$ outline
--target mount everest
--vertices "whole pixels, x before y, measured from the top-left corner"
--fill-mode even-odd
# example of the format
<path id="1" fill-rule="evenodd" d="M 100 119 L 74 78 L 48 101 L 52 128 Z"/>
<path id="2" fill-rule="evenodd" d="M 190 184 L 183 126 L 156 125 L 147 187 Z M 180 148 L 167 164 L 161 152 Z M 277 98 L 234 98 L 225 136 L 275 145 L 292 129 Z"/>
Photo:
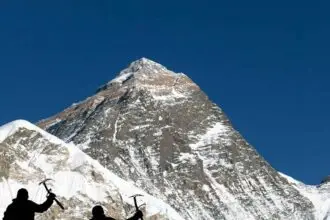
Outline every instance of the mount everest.
<path id="1" fill-rule="evenodd" d="M 97 203 L 102 204 L 111 216 L 122 219 L 134 212 L 133 201 L 129 196 L 138 193 L 145 195 L 139 201 L 142 205 L 147 219 L 295 219 L 299 220 L 310 219 L 321 220 L 330 219 L 330 183 L 325 183 L 319 186 L 307 186 L 273 169 L 243 137 L 235 130 L 222 110 L 209 99 L 191 79 L 182 73 L 174 73 L 163 66 L 148 59 L 143 58 L 134 62 L 118 74 L 116 78 L 99 88 L 95 94 L 55 115 L 38 123 L 39 128 L 25 121 L 15 121 L 0 128 L 0 151 L 1 177 L 0 188 L 1 198 L 0 209 L 1 215 L 19 187 L 26 187 L 34 201 L 41 202 L 47 193 L 37 183 L 47 177 L 55 179 L 52 189 L 68 208 L 63 214 L 55 205 L 50 212 L 39 216 L 40 219 L 85 219 L 90 215 L 91 207 Z"/>

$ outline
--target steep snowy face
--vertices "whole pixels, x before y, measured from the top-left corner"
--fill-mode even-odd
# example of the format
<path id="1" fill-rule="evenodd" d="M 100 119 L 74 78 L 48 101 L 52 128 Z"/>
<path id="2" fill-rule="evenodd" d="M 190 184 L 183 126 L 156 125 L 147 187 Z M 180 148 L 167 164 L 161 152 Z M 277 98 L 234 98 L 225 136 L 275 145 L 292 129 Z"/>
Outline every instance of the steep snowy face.
<path id="1" fill-rule="evenodd" d="M 123 219 L 127 216 L 132 214 L 135 210 L 134 204 L 131 196 L 138 193 L 145 196 L 138 200 L 139 204 L 144 204 L 143 209 L 147 219 L 184 219 L 167 204 L 162 201 L 151 196 L 127 182 L 117 176 L 103 167 L 96 161 L 92 159 L 72 144 L 67 144 L 61 140 L 26 121 L 19 120 L 0 127 L 0 193 L 1 197 L 0 206 L 0 219 L 6 208 L 16 196 L 17 190 L 22 187 L 27 188 L 29 192 L 31 200 L 40 203 L 44 201 L 46 197 L 46 190 L 38 183 L 47 178 L 51 178 L 55 181 L 48 182 L 66 209 L 63 212 L 55 203 L 50 210 L 41 215 L 37 215 L 39 220 L 60 219 L 66 220 L 79 219 L 90 219 L 92 207 L 97 204 L 103 205 L 106 209 L 108 214 L 117 219 Z"/>
<path id="2" fill-rule="evenodd" d="M 77 104 L 50 118 L 40 122 L 39 126 L 67 142 L 74 142 L 85 152 L 122 178 L 131 181 L 151 194 L 166 201 L 186 219 L 300 219 L 314 219 L 313 204 L 305 197 L 282 176 L 277 173 L 242 137 L 232 126 L 220 108 L 211 102 L 195 83 L 184 74 L 177 74 L 154 62 L 144 58 L 134 62 L 114 79 L 99 89 L 95 95 Z"/>

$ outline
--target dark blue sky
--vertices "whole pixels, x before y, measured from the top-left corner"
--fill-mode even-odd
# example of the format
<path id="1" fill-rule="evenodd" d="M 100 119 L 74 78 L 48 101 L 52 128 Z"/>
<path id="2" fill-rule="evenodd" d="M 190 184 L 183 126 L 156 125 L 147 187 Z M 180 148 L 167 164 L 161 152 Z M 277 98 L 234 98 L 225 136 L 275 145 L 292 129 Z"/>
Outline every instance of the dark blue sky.
<path id="1" fill-rule="evenodd" d="M 285 0 L 271 1 L 182 1 L 127 1 L 101 0 L 13 1 L 5 0 L 0 2 L 0 124 L 21 118 L 34 122 L 60 111 L 71 104 L 93 94 L 98 86 L 112 79 L 118 71 L 124 68 L 132 61 L 141 57 L 146 57 L 161 63 L 174 71 L 186 73 L 206 92 L 213 101 L 220 105 L 230 118 L 234 125 L 255 148 L 278 170 L 307 183 L 316 184 L 325 176 L 330 174 L 329 160 L 330 148 L 329 140 L 330 134 L 330 59 L 330 3 L 318 1 Z"/>

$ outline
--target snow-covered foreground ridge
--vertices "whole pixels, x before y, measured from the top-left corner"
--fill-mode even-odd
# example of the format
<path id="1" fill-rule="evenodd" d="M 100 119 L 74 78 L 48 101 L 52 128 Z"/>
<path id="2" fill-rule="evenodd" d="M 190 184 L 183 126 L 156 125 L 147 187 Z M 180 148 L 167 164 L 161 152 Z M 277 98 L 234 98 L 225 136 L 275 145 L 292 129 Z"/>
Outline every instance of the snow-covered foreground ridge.
<path id="1" fill-rule="evenodd" d="M 0 127 L 0 162 L 1 166 L 0 173 L 0 219 L 6 207 L 9 204 L 19 188 L 23 187 L 27 188 L 30 194 L 30 199 L 36 202 L 41 202 L 45 199 L 46 193 L 42 186 L 38 183 L 45 178 L 50 178 L 55 179 L 51 186 L 53 190 L 63 202 L 67 209 L 64 212 L 70 213 L 71 217 L 59 214 L 55 219 L 87 219 L 86 213 L 90 213 L 92 206 L 98 204 L 104 205 L 110 212 L 115 206 L 122 210 L 111 212 L 116 214 L 118 218 L 122 218 L 126 215 L 130 215 L 134 210 L 134 205 L 133 200 L 130 196 L 137 194 L 141 194 L 144 196 L 138 198 L 138 204 L 145 204 L 145 213 L 146 217 L 158 215 L 168 219 L 178 220 L 183 219 L 178 213 L 167 204 L 136 187 L 131 183 L 120 178 L 102 166 L 96 161 L 92 159 L 72 144 L 68 144 L 34 125 L 24 120 L 17 120 Z M 122 207 L 117 204 L 106 204 L 111 203 L 123 203 Z M 127 208 L 130 207 L 130 211 L 126 212 Z M 54 204 L 53 209 L 58 209 Z M 14 158 L 11 162 L 8 158 Z M 4 168 L 9 166 L 8 170 Z M 33 151 L 30 146 L 34 147 Z"/>

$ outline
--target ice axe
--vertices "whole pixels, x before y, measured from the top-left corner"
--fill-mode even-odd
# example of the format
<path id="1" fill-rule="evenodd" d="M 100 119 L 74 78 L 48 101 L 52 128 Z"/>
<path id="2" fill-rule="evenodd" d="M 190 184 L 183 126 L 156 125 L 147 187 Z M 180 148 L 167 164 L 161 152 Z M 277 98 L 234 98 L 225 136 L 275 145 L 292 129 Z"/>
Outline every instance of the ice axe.
<path id="1" fill-rule="evenodd" d="M 134 201 L 134 206 L 135 204 L 136 211 L 139 211 L 139 206 L 138 208 L 136 197 L 140 196 L 144 196 L 140 194 L 136 194 L 130 197 L 133 197 Z M 140 217 L 141 220 L 143 220 L 143 217 Z"/>
<path id="2" fill-rule="evenodd" d="M 39 185 L 43 184 L 48 194 L 52 193 L 51 192 L 51 189 L 47 187 L 46 182 L 50 180 L 53 180 L 51 179 L 47 179 L 43 180 L 43 181 L 39 183 Z M 63 211 L 65 209 L 63 205 L 55 198 L 54 199 L 55 201 L 58 205 Z"/>

